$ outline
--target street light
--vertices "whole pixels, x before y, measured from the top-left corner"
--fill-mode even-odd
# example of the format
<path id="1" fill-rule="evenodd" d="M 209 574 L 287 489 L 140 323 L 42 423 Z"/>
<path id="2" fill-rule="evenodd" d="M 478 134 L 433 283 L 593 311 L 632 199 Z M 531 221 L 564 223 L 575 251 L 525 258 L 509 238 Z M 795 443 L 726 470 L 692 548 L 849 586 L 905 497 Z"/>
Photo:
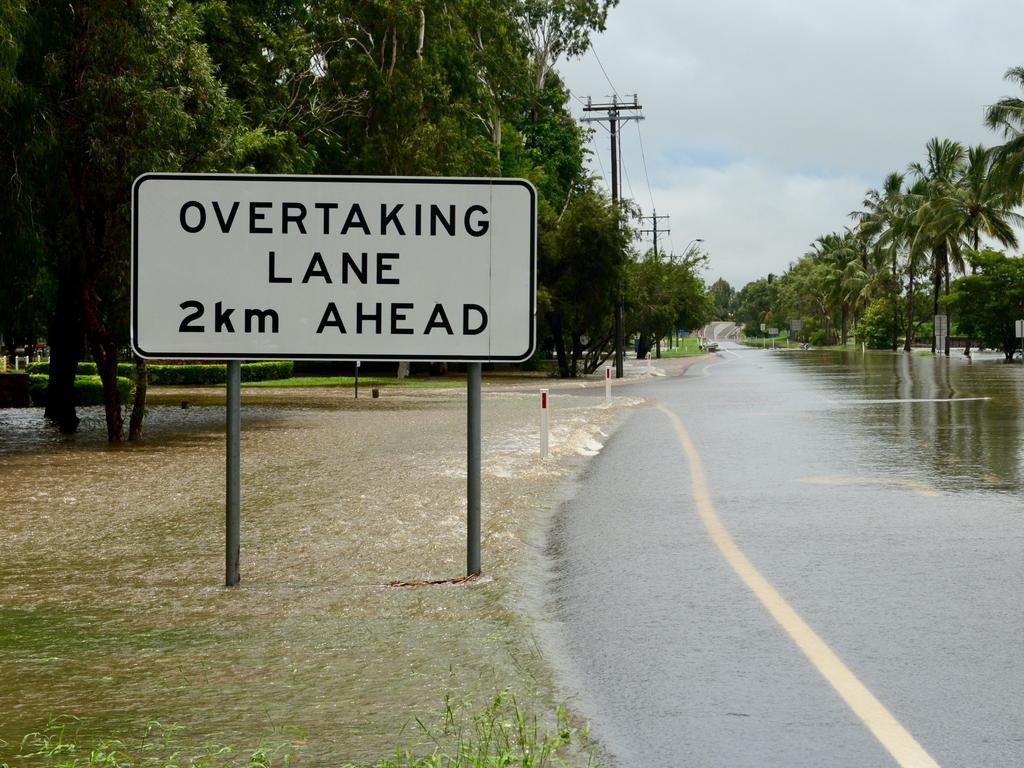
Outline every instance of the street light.
<path id="1" fill-rule="evenodd" d="M 684 258 L 688 252 L 690 247 L 695 243 L 700 243 L 704 242 L 704 239 L 699 237 L 691 240 L 686 246 L 683 250 L 682 256 L 683 254 Z"/>

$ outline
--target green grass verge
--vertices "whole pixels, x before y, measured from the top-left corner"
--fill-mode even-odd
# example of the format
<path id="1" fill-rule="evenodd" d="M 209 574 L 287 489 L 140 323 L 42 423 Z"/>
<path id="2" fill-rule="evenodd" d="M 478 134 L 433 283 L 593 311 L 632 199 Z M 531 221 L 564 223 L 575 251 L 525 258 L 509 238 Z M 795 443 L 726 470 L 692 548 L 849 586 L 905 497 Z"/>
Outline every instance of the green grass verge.
<path id="1" fill-rule="evenodd" d="M 666 350 L 664 348 L 661 353 L 662 358 L 670 358 L 704 354 L 699 348 L 699 343 L 697 337 L 686 337 L 681 340 L 681 347 Z"/>
<path id="2" fill-rule="evenodd" d="M 553 720 L 544 725 L 523 709 L 507 689 L 494 696 L 483 708 L 473 711 L 446 696 L 444 712 L 435 726 L 417 718 L 411 734 L 419 746 L 409 749 L 398 744 L 393 755 L 367 763 L 347 763 L 342 755 L 331 763 L 342 768 L 491 768 L 519 766 L 526 768 L 553 768 L 574 757 L 594 765 L 588 729 L 576 726 L 563 707 L 557 707 Z M 183 728 L 152 721 L 122 739 L 83 736 L 83 722 L 72 716 L 53 719 L 38 731 L 27 734 L 17 745 L 0 744 L 0 768 L 15 768 L 24 764 L 49 768 L 270 768 L 307 764 L 304 753 L 305 735 L 297 732 L 295 739 L 243 749 L 211 742 L 198 748 L 188 744 Z"/>

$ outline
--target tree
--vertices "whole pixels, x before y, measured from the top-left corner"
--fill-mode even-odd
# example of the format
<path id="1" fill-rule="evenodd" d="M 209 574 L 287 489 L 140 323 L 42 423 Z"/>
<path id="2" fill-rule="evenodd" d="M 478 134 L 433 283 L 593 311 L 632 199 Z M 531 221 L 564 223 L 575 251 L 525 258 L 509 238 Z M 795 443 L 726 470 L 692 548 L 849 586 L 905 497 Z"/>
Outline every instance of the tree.
<path id="1" fill-rule="evenodd" d="M 52 352 L 49 400 L 61 430 L 72 431 L 78 426 L 72 399 L 72 387 L 82 330 L 103 381 L 108 439 L 124 440 L 124 416 L 116 379 L 119 350 L 127 346 L 130 188 L 133 178 L 146 171 L 206 170 L 229 165 L 240 143 L 239 111 L 225 96 L 200 38 L 201 29 L 190 5 L 144 0 L 130 4 L 104 0 L 70 3 L 36 3 L 30 12 L 18 66 L 26 99 L 31 99 L 32 112 L 13 152 L 20 161 L 16 183 L 35 215 L 31 230 L 50 260 L 48 267 L 56 282 L 54 312 L 50 336 Z M 144 386 L 137 395 L 129 432 L 140 434 L 144 400 Z M 11 124 L 10 107 L 3 115 Z"/>
<path id="2" fill-rule="evenodd" d="M 969 257 L 976 272 L 955 281 L 949 296 L 944 299 L 945 305 L 957 312 L 960 329 L 986 346 L 1002 350 L 1007 361 L 1011 360 L 1019 342 L 1015 335 L 1014 321 L 1024 316 L 1024 259 L 1007 257 L 1003 252 L 986 249 L 979 252 L 970 252 Z"/>
<path id="3" fill-rule="evenodd" d="M 706 256 L 695 250 L 681 257 L 670 255 L 666 258 L 650 250 L 638 261 L 629 263 L 626 300 L 627 334 L 637 335 L 637 358 L 645 358 L 655 343 L 678 327 L 699 327 L 705 324 L 713 312 L 713 298 L 707 290 L 699 273 L 706 263 Z"/>
<path id="4" fill-rule="evenodd" d="M 619 0 L 519 0 L 517 14 L 523 32 L 530 42 L 531 50 L 531 62 L 537 91 L 543 90 L 547 77 L 561 56 L 577 56 L 583 54 L 590 46 L 590 33 L 603 30 L 609 9 L 617 5 Z"/>
<path id="5" fill-rule="evenodd" d="M 735 302 L 735 320 L 743 325 L 745 335 L 753 335 L 760 332 L 760 325 L 774 319 L 777 301 L 777 281 L 769 283 L 766 279 L 762 278 L 755 281 L 748 283 L 736 294 Z"/>
<path id="6" fill-rule="evenodd" d="M 710 285 L 710 291 L 714 299 L 715 304 L 714 311 L 714 318 L 721 320 L 728 320 L 732 318 L 732 312 L 735 295 L 735 291 L 728 282 L 724 278 L 720 278 Z"/>
<path id="7" fill-rule="evenodd" d="M 947 216 L 941 215 L 939 199 L 943 197 L 949 187 L 954 185 L 961 172 L 964 159 L 964 150 L 959 143 L 947 139 L 941 140 L 934 136 L 926 145 L 926 164 L 915 162 L 910 164 L 909 169 L 925 186 L 923 203 L 918 209 L 915 222 L 917 229 L 915 240 L 921 248 L 931 251 L 932 269 L 931 274 L 933 290 L 932 315 L 938 314 L 939 298 L 944 283 L 948 294 L 951 253 L 961 272 L 963 267 L 955 227 L 951 227 Z M 932 352 L 936 353 L 934 335 L 932 341 Z"/>
<path id="8" fill-rule="evenodd" d="M 1024 190 L 1024 99 L 1017 96 L 1009 96 L 986 108 L 985 121 L 988 127 L 1001 133 L 1006 142 L 994 149 L 994 162 L 996 170 L 1006 190 L 1019 201 Z M 1024 89 L 1024 66 L 1011 67 L 1005 74 L 1003 78 Z"/>
<path id="9" fill-rule="evenodd" d="M 629 229 L 621 219 L 621 210 L 592 186 L 574 195 L 560 216 L 546 206 L 540 212 L 538 251 L 539 287 L 538 304 L 545 313 L 552 337 L 560 375 L 569 378 L 596 370 L 607 357 L 614 333 L 613 314 L 624 281 L 630 235 Z"/>
<path id="10" fill-rule="evenodd" d="M 900 307 L 900 264 L 901 248 L 904 244 L 907 230 L 903 194 L 904 175 L 894 171 L 886 176 L 881 190 L 872 189 L 868 191 L 863 202 L 864 210 L 853 214 L 863 234 L 871 243 L 876 259 L 889 267 L 885 280 L 893 313 L 891 348 L 897 350 Z"/>

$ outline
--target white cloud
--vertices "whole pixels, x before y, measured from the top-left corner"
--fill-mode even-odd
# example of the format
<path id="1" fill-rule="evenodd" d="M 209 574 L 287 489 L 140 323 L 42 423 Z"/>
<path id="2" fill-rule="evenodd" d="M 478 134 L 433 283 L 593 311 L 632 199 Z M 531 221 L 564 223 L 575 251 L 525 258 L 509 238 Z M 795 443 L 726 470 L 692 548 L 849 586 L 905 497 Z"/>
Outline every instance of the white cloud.
<path id="1" fill-rule="evenodd" d="M 637 91 L 646 118 L 641 129 L 655 208 L 670 215 L 673 241 L 680 248 L 693 236 L 704 236 L 711 255 L 710 278 L 721 275 L 738 286 L 770 271 L 779 273 L 819 235 L 849 225 L 848 212 L 858 207 L 866 188 L 880 185 L 885 174 L 921 159 L 925 142 L 934 135 L 972 143 L 999 143 L 981 122 L 985 105 L 1015 91 L 1001 77 L 1007 68 L 1024 63 L 1018 35 L 1024 23 L 1024 4 L 999 0 L 904 0 L 845 2 L 802 0 L 726 0 L 716 3 L 681 3 L 668 0 L 624 0 L 610 14 L 607 32 L 595 39 L 595 49 L 620 95 Z M 611 91 L 592 53 L 559 67 L 575 95 L 603 100 Z M 635 125 L 623 126 L 623 161 L 633 194 L 648 215 L 651 207 Z M 602 129 L 595 141 L 605 169 L 608 165 L 607 134 Z"/>

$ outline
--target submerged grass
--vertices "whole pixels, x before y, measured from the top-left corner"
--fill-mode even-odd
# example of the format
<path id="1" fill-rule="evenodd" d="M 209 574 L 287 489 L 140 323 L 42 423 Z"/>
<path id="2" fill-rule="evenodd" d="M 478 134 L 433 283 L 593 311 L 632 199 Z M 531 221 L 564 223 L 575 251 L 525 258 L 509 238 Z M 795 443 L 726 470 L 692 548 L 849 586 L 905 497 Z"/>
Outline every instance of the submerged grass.
<path id="1" fill-rule="evenodd" d="M 471 711 L 465 703 L 455 703 L 450 696 L 445 696 L 445 707 L 438 724 L 432 726 L 417 717 L 411 738 L 419 745 L 409 749 L 398 743 L 394 755 L 368 763 L 337 763 L 340 768 L 554 768 L 561 766 L 596 766 L 587 728 L 577 726 L 562 706 L 557 707 L 553 721 L 543 724 L 521 707 L 513 694 L 504 689 L 478 711 Z M 80 719 L 68 716 L 52 719 L 40 730 L 27 734 L 8 758 L 8 745 L 0 741 L 0 768 L 273 768 L 305 765 L 302 734 L 290 741 L 244 749 L 212 743 L 193 749 L 182 743 L 183 727 L 150 721 L 137 736 L 126 738 L 82 738 Z"/>
<path id="2" fill-rule="evenodd" d="M 418 718 L 416 724 L 421 735 L 427 737 L 429 753 L 417 755 L 399 745 L 394 756 L 366 764 L 346 764 L 341 768 L 494 768 L 517 766 L 524 768 L 541 768 L 571 765 L 595 766 L 593 750 L 588 741 L 589 729 L 577 727 L 563 707 L 556 708 L 554 722 L 545 726 L 522 708 L 507 689 L 497 695 L 479 712 L 469 715 L 464 704 L 456 705 L 446 696 L 444 716 L 439 726 L 431 727 Z"/>
<path id="3" fill-rule="evenodd" d="M 4 756 L 7 745 L 0 741 L 0 768 L 203 768 L 283 768 L 295 764 L 298 742 L 259 746 L 245 750 L 238 750 L 230 746 L 211 743 L 197 749 L 182 745 L 180 737 L 183 728 L 152 721 L 146 724 L 140 734 L 124 739 L 98 737 L 82 739 L 79 729 L 82 723 L 75 717 L 52 718 L 42 730 L 26 734 L 10 758 Z"/>

